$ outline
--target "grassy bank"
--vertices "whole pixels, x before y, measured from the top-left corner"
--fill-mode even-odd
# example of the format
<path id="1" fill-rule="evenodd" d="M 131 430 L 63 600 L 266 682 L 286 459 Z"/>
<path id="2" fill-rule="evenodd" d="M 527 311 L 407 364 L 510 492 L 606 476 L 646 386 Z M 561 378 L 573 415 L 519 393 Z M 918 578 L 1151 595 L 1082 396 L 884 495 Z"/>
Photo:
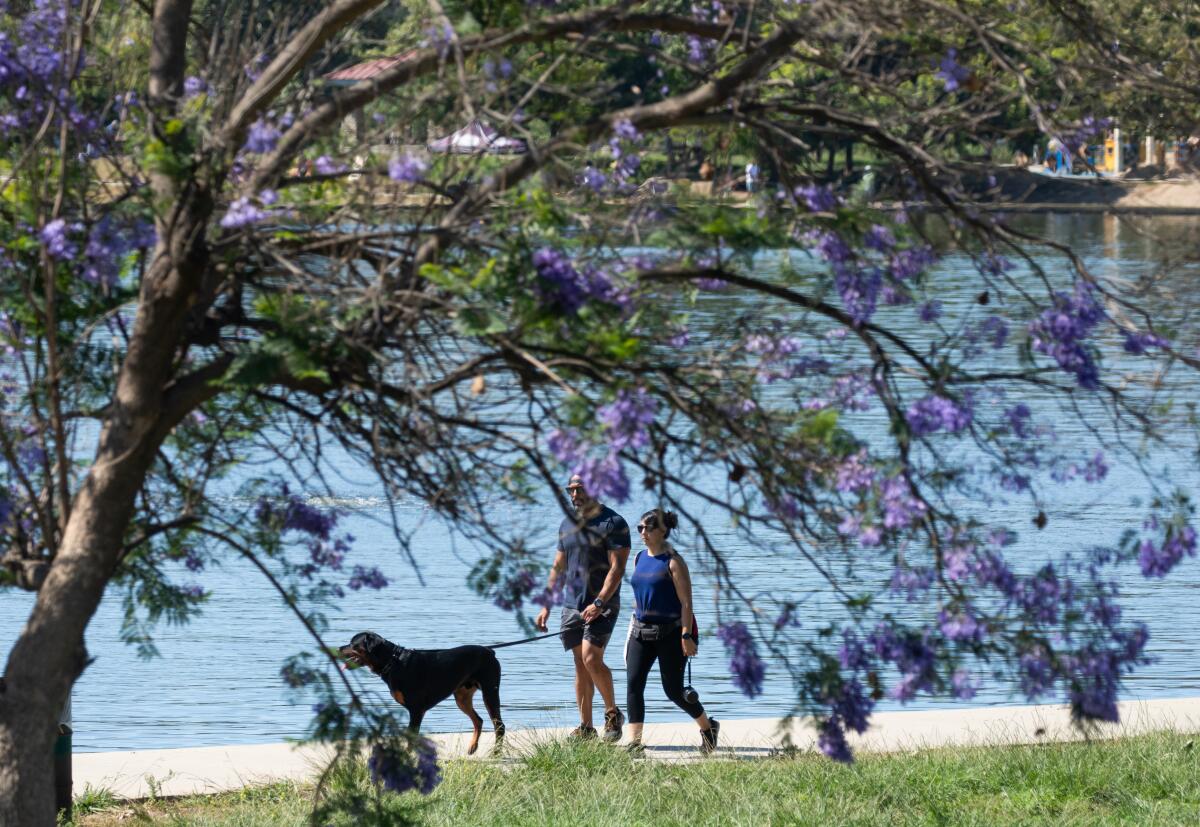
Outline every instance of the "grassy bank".
<path id="1" fill-rule="evenodd" d="M 383 810 L 341 819 L 321 818 L 320 824 L 403 823 L 405 819 L 431 825 L 559 825 L 613 827 L 620 825 L 1007 825 L 1200 825 L 1200 758 L 1190 736 L 1159 734 L 1110 742 L 934 750 L 904 755 L 865 756 L 848 768 L 811 754 L 756 760 L 714 760 L 685 764 L 630 760 L 622 751 L 602 745 L 547 744 L 505 765 L 458 761 L 446 764 L 443 782 L 429 798 L 410 793 L 382 798 Z M 91 801 L 81 800 L 76 824 L 91 826 L 140 824 L 236 827 L 309 824 L 312 788 L 281 784 L 226 795 L 120 804 L 93 794 Z M 370 802 L 370 789 L 360 766 L 332 785 L 338 795 Z"/>

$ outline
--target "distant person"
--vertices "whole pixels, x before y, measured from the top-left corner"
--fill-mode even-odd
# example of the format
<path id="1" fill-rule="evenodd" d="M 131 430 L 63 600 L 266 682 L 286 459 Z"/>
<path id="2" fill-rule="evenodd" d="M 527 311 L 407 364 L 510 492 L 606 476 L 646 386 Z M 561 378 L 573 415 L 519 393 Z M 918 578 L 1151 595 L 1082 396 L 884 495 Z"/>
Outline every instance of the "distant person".
<path id="1" fill-rule="evenodd" d="M 560 635 L 564 648 L 574 656 L 576 697 L 581 723 L 571 734 L 572 739 L 589 739 L 597 736 L 592 713 L 593 693 L 598 690 L 605 705 L 604 738 L 613 742 L 620 739 L 625 718 L 616 704 L 612 673 L 602 659 L 620 609 L 619 592 L 631 544 L 628 525 L 621 516 L 592 497 L 585 488 L 581 476 L 573 475 L 566 486 L 576 513 L 560 524 L 558 547 L 549 578 L 549 588 L 554 589 L 562 577 L 563 595 Z M 534 626 L 545 632 L 550 611 L 547 605 L 537 615 Z"/>
<path id="2" fill-rule="evenodd" d="M 759 168 L 757 164 L 752 161 L 746 164 L 745 171 L 745 178 L 746 190 L 749 194 L 755 192 L 759 173 Z"/>
<path id="3" fill-rule="evenodd" d="M 701 181 L 708 181 L 712 180 L 714 173 L 714 169 L 708 160 L 704 160 L 699 167 L 699 176 Z"/>
<path id="4" fill-rule="evenodd" d="M 637 528 L 645 547 L 636 557 L 631 581 L 635 602 L 626 649 L 628 725 L 631 751 L 639 753 L 645 714 L 644 692 L 650 670 L 657 660 L 662 686 L 666 696 L 697 723 L 701 735 L 700 751 L 706 755 L 716 749 L 720 726 L 718 721 L 709 719 L 694 690 L 686 691 L 683 680 L 686 658 L 696 655 L 697 647 L 693 634 L 692 588 L 687 564 L 666 539 L 678 522 L 675 514 L 656 509 L 642 515 Z"/>

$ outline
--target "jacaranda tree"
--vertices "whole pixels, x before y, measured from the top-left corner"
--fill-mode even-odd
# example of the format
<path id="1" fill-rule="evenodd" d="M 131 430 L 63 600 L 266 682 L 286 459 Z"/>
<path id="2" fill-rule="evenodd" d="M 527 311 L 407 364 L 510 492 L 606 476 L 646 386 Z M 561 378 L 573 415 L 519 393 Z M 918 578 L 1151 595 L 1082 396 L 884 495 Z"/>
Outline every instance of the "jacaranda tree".
<path id="1" fill-rule="evenodd" d="M 185 619 L 204 598 L 204 568 L 224 554 L 248 558 L 318 636 L 321 604 L 350 589 L 386 587 L 380 572 L 357 563 L 337 517 L 301 495 L 324 488 L 324 445 L 335 444 L 373 470 L 388 498 L 416 497 L 495 553 L 473 573 L 479 590 L 518 613 L 545 601 L 542 555 L 488 517 L 497 502 L 547 501 L 571 471 L 607 501 L 654 500 L 683 514 L 723 591 L 720 631 L 738 685 L 753 697 L 766 679 L 793 681 L 797 711 L 815 715 L 823 752 L 849 761 L 846 730 L 864 731 L 876 700 L 942 692 L 970 698 L 981 675 L 1000 675 L 1028 698 L 1066 698 L 1079 720 L 1114 720 L 1120 680 L 1143 659 L 1148 630 L 1122 620 L 1115 581 L 1122 566 L 1159 578 L 1196 550 L 1189 501 L 1166 490 L 1128 534 L 1008 559 L 1012 544 L 1044 522 L 1042 491 L 1065 480 L 1096 480 L 1162 432 L 1164 411 L 1127 396 L 1128 378 L 1193 365 L 1172 343 L 1169 311 L 1097 278 L 1064 248 L 1033 258 L 1038 243 L 985 207 L 993 188 L 972 160 L 1005 148 L 1017 128 L 1076 147 L 1102 129 L 1108 106 L 1146 85 L 1172 96 L 1187 70 L 1142 53 L 1124 21 L 1089 3 L 890 0 L 419 3 L 52 0 L 2 1 L 0 27 L 0 518 L 5 586 L 38 593 L 27 622 L 8 655 L 0 701 L 0 823 L 52 824 L 51 748 L 58 711 L 88 661 L 83 635 L 102 595 L 127 601 L 127 639 L 148 648 L 154 621 Z M 283 679 L 320 697 L 314 736 L 372 743 L 371 770 L 390 789 L 433 788 L 438 768 L 426 745 L 405 746 L 319 653 L 283 664 Z M 723 509 L 731 528 L 778 549 L 779 592 L 743 594 L 698 507 Z M 528 144 L 521 156 L 433 156 L 386 140 L 413 123 L 444 133 L 476 118 Z M 800 626 L 788 572 L 817 571 L 843 615 Z M 976 262 L 972 304 L 947 306 L 934 270 L 950 249 Z M 681 148 L 711 162 L 716 188 L 698 196 L 682 184 Z M 751 159 L 761 168 L 758 191 L 733 205 L 721 189 Z M 1109 453 L 1055 439 L 1062 416 L 1080 420 Z M 997 497 L 1028 505 L 1013 526 L 969 505 Z M 329 83 L 331 70 L 381 57 L 359 82 Z M 756 254 L 790 249 L 789 266 L 765 276 Z M 236 468 L 240 496 L 211 496 Z M 764 650 L 791 675 L 765 674 Z"/>

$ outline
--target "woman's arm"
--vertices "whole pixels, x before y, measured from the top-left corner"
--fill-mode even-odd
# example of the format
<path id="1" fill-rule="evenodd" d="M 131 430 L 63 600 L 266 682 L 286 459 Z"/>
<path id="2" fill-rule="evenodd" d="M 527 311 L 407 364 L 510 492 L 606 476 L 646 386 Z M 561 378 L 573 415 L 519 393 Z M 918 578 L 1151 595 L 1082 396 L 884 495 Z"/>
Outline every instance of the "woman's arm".
<path id="1" fill-rule="evenodd" d="M 693 624 L 692 589 L 688 567 L 678 553 L 672 553 L 668 566 L 677 595 L 682 607 L 681 614 L 681 625 L 684 633 L 690 633 Z M 696 641 L 686 639 L 682 641 L 684 654 L 689 657 L 696 655 Z"/>

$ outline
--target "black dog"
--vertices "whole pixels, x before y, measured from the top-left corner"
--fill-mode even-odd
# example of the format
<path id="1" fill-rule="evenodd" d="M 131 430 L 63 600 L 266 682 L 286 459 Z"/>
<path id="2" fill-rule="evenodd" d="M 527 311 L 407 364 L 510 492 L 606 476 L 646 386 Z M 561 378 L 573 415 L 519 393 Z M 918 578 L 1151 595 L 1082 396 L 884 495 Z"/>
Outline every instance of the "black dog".
<path id="1" fill-rule="evenodd" d="M 371 632 L 361 632 L 353 636 L 350 643 L 339 648 L 339 655 L 347 661 L 366 666 L 383 679 L 395 700 L 407 709 L 410 717 L 409 730 L 417 732 L 426 712 L 453 694 L 459 707 L 471 720 L 474 732 L 467 754 L 476 752 L 482 728 L 482 720 L 475 710 L 472 701 L 476 689 L 482 690 L 484 702 L 495 730 L 497 749 L 501 745 L 505 730 L 501 715 L 499 691 L 502 670 L 494 651 L 484 646 L 471 645 L 439 650 L 416 650 L 400 647 Z"/>

